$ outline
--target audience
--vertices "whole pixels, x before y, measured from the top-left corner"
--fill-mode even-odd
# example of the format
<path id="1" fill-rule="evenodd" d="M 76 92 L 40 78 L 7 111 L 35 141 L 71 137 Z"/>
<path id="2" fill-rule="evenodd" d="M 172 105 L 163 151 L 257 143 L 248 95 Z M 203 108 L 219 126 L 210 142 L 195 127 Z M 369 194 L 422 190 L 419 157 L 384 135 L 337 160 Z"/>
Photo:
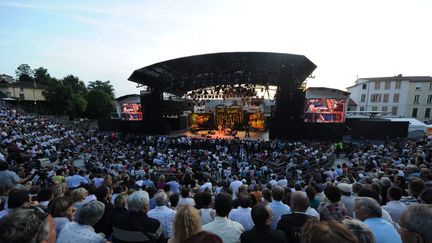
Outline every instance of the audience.
<path id="1" fill-rule="evenodd" d="M 273 214 L 272 223 L 272 228 L 275 229 L 279 220 L 280 220 L 281 216 L 285 214 L 289 214 L 291 211 L 290 207 L 287 205 L 282 203 L 282 200 L 284 196 L 284 189 L 280 186 L 274 186 L 271 192 L 272 197 L 272 201 L 269 205 L 270 209 L 271 209 Z"/>
<path id="2" fill-rule="evenodd" d="M 400 223 L 400 233 L 403 243 L 432 243 L 432 233 L 431 229 L 432 221 L 432 205 L 410 205 L 406 209 L 401 216 Z"/>
<path id="3" fill-rule="evenodd" d="M 372 232 L 367 225 L 360 221 L 355 219 L 345 219 L 343 222 L 344 226 L 352 232 L 357 239 L 357 243 L 376 243 L 375 238 Z"/>
<path id="4" fill-rule="evenodd" d="M 198 233 L 202 231 L 201 226 L 200 217 L 197 210 L 191 205 L 184 205 L 179 208 L 175 216 L 173 224 L 173 229 L 174 233 L 168 241 L 168 243 L 182 243 L 186 240 L 192 237 Z"/>
<path id="5" fill-rule="evenodd" d="M 164 192 L 160 192 L 155 195 L 156 201 L 156 207 L 153 209 L 149 210 L 147 214 L 149 218 L 153 218 L 157 220 L 161 223 L 164 237 L 167 239 L 172 238 L 173 234 L 172 229 L 173 222 L 176 215 L 176 211 L 167 207 L 168 203 L 168 197 L 166 193 Z"/>
<path id="6" fill-rule="evenodd" d="M 357 243 L 357 239 L 352 232 L 347 229 L 340 223 L 334 220 L 321 221 L 320 223 L 317 219 L 312 219 L 307 222 L 302 228 L 301 233 L 301 243 Z"/>

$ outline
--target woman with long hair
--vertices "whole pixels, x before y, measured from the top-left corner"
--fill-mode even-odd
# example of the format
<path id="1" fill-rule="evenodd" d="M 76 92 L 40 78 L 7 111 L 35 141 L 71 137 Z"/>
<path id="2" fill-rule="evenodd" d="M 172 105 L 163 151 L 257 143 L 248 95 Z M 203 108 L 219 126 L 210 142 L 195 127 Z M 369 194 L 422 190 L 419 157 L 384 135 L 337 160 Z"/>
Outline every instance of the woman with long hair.
<path id="1" fill-rule="evenodd" d="M 186 205 L 180 207 L 177 211 L 173 224 L 173 228 L 174 234 L 173 238 L 168 241 L 168 243 L 181 243 L 185 240 L 191 237 L 201 231 L 201 224 L 200 217 L 199 213 L 197 209 L 190 205 Z"/>

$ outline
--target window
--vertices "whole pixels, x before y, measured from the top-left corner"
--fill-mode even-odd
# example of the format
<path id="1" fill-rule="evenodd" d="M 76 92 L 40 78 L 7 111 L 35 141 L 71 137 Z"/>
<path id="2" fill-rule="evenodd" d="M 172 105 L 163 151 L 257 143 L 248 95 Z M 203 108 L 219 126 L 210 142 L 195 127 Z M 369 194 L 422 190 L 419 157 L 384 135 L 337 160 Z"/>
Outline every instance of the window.
<path id="1" fill-rule="evenodd" d="M 414 98 L 414 103 L 419 103 L 419 101 L 420 95 L 415 95 Z"/>
<path id="2" fill-rule="evenodd" d="M 396 81 L 395 85 L 395 89 L 400 89 L 401 87 L 401 81 L 399 80 L 400 81 Z"/>
<path id="3" fill-rule="evenodd" d="M 391 81 L 385 81 L 385 89 L 388 89 L 386 90 L 390 89 Z"/>
<path id="4" fill-rule="evenodd" d="M 363 90 L 366 90 L 367 86 L 367 84 L 363 84 L 362 87 Z"/>
<path id="5" fill-rule="evenodd" d="M 365 107 L 360 107 L 360 111 L 364 111 L 365 109 Z"/>
<path id="6" fill-rule="evenodd" d="M 384 94 L 383 97 L 383 102 L 386 103 L 387 103 L 389 98 L 389 94 Z"/>
<path id="7" fill-rule="evenodd" d="M 380 81 L 375 81 L 374 84 L 374 88 L 375 90 L 379 90 L 380 88 Z"/>
<path id="8" fill-rule="evenodd" d="M 371 102 L 381 102 L 381 94 L 372 94 L 371 97 Z"/>
<path id="9" fill-rule="evenodd" d="M 372 106 L 372 111 L 377 111 L 378 110 L 377 106 Z"/>
<path id="10" fill-rule="evenodd" d="M 25 98 L 24 94 L 21 94 L 19 95 L 21 100 L 24 100 Z"/>
<path id="11" fill-rule="evenodd" d="M 432 95 L 428 95 L 427 102 L 428 103 L 432 103 Z"/>
<path id="12" fill-rule="evenodd" d="M 430 82 L 429 85 L 429 90 L 432 90 L 432 82 Z"/>
<path id="13" fill-rule="evenodd" d="M 362 94 L 361 97 L 361 102 L 365 102 L 366 94 Z"/>
<path id="14" fill-rule="evenodd" d="M 397 115 L 398 109 L 398 107 L 397 106 L 393 106 L 392 109 L 391 114 L 393 115 Z"/>
<path id="15" fill-rule="evenodd" d="M 428 118 L 430 117 L 431 108 L 426 108 L 425 111 L 425 116 L 423 117 Z"/>
<path id="16" fill-rule="evenodd" d="M 412 117 L 417 117 L 418 109 L 419 108 L 413 108 L 412 113 Z"/>
<path id="17" fill-rule="evenodd" d="M 421 84 L 422 83 L 418 82 L 417 81 L 415 90 L 421 90 Z"/>
<path id="18" fill-rule="evenodd" d="M 382 112 L 385 113 L 387 112 L 387 106 L 383 106 L 382 108 Z"/>
<path id="19" fill-rule="evenodd" d="M 395 103 L 399 102 L 399 94 L 394 94 L 393 98 L 393 102 Z"/>

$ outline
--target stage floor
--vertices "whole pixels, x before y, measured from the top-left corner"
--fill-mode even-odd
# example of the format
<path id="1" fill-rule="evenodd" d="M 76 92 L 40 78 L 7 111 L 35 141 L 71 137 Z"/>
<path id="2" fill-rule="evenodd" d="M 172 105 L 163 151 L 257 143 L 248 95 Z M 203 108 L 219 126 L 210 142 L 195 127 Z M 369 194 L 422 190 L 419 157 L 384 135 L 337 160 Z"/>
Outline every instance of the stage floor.
<path id="1" fill-rule="evenodd" d="M 212 130 L 215 134 L 209 134 L 209 130 L 202 130 L 195 133 L 193 133 L 188 130 L 184 131 L 171 131 L 169 135 L 170 136 L 186 136 L 196 138 L 220 139 L 234 139 L 236 138 L 244 140 L 264 140 L 268 141 L 269 139 L 269 135 L 268 131 L 263 132 L 259 131 L 250 131 L 250 137 L 245 137 L 245 131 L 238 131 L 236 136 L 234 136 L 226 135 L 221 132 Z"/>

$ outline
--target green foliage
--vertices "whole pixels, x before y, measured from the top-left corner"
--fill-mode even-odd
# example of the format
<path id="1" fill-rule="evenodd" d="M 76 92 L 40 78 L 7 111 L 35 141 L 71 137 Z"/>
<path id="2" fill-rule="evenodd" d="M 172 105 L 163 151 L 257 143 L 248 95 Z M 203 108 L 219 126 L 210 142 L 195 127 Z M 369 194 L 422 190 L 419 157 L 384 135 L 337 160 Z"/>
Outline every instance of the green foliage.
<path id="1" fill-rule="evenodd" d="M 89 118 L 108 118 L 110 117 L 110 113 L 114 110 L 114 106 L 112 100 L 112 99 L 109 95 L 102 91 L 98 90 L 90 90 L 86 96 L 87 104 L 87 108 L 86 113 Z"/>
<path id="2" fill-rule="evenodd" d="M 79 79 L 77 76 L 72 75 L 68 75 L 62 79 L 63 84 L 66 86 L 72 87 L 71 88 L 73 92 L 81 95 L 85 95 L 87 92 L 87 90 L 84 82 L 80 80 Z"/>
<path id="3" fill-rule="evenodd" d="M 54 78 L 51 77 L 46 68 L 40 67 L 38 68 L 33 70 L 34 74 L 34 79 L 36 83 L 36 84 L 40 84 L 49 85 L 55 81 Z"/>
<path id="4" fill-rule="evenodd" d="M 18 80 L 21 82 L 29 83 L 33 83 L 34 80 L 33 75 L 34 75 L 33 71 L 28 64 L 21 64 L 17 69 L 15 72 Z"/>
<path id="5" fill-rule="evenodd" d="M 111 86 L 110 81 L 105 81 L 105 82 L 98 80 L 94 81 L 89 82 L 88 88 L 89 92 L 91 90 L 98 90 L 103 92 L 109 95 L 112 99 L 113 101 L 114 97 L 114 89 L 112 85 Z"/>
<path id="6" fill-rule="evenodd" d="M 81 95 L 77 94 L 72 94 L 72 97 L 68 107 L 69 115 L 72 117 L 81 117 L 84 113 L 86 110 L 87 106 L 87 102 Z"/>
<path id="7" fill-rule="evenodd" d="M 43 94 L 48 102 L 52 103 L 52 108 L 55 113 L 60 115 L 64 115 L 68 114 L 68 111 L 73 110 L 70 108 L 70 104 L 72 99 L 73 92 L 70 86 L 65 86 L 62 82 L 58 81 L 54 81 L 48 88 L 44 94 Z"/>

